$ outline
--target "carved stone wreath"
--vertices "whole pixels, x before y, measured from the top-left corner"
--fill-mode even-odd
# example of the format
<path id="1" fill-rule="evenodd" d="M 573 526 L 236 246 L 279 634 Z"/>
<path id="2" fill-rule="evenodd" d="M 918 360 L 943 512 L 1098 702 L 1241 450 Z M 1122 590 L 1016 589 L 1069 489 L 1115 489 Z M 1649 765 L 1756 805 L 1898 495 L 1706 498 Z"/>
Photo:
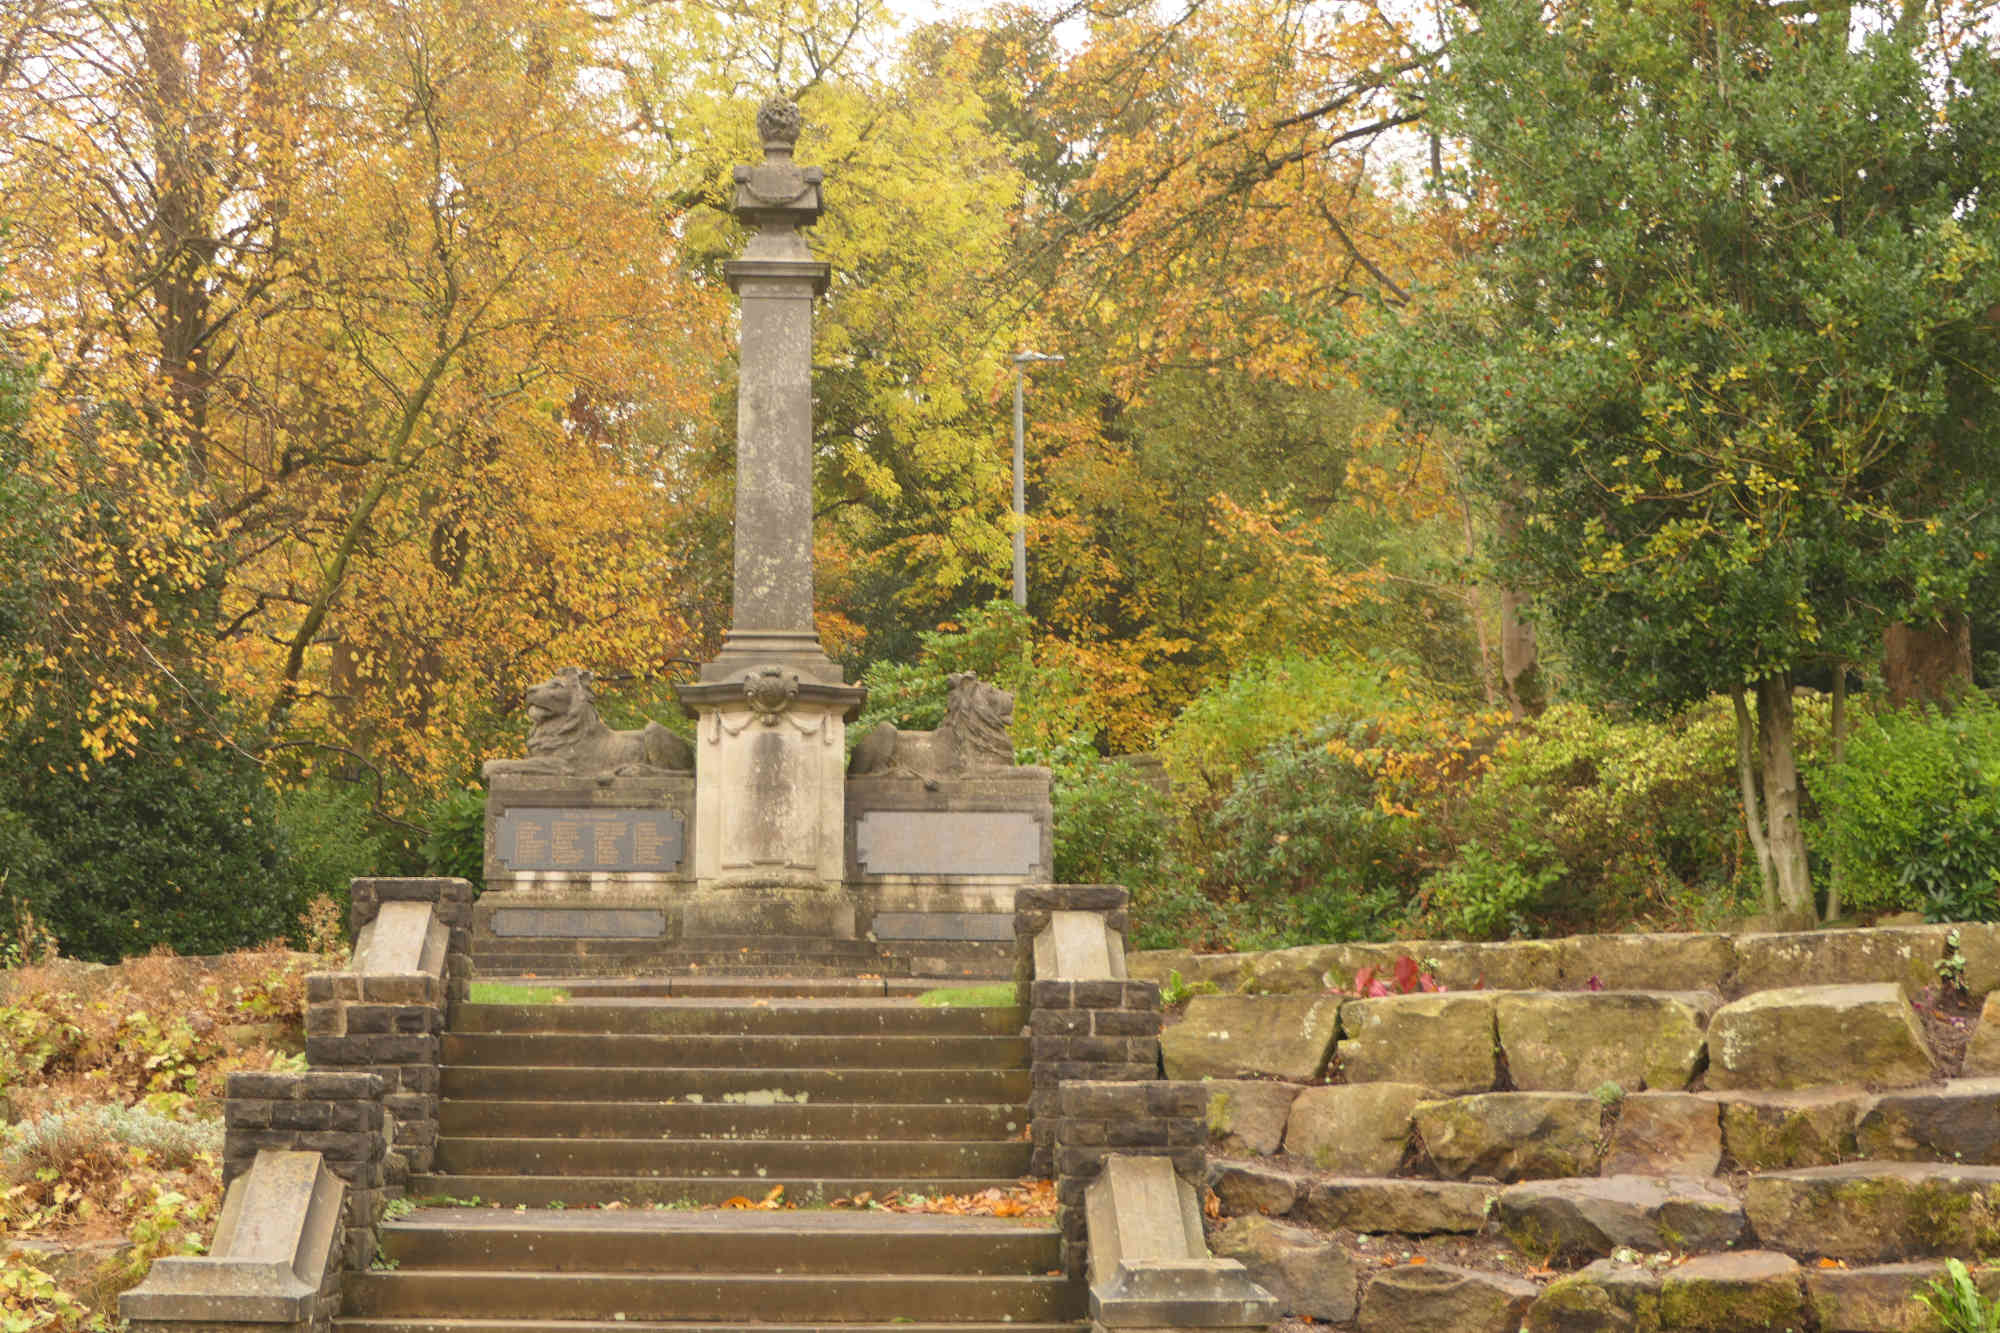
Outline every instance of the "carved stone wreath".
<path id="1" fill-rule="evenodd" d="M 797 674 L 774 665 L 757 669 L 746 676 L 743 682 L 744 693 L 753 711 L 764 726 L 774 726 L 797 697 L 799 689 Z"/>

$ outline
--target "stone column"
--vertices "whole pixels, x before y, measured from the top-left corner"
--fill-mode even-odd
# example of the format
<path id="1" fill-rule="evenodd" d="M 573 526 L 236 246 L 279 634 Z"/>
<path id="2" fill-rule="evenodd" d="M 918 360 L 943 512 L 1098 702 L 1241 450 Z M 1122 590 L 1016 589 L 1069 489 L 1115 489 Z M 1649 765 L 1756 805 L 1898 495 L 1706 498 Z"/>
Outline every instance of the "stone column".
<path id="1" fill-rule="evenodd" d="M 796 106 L 774 99 L 757 113 L 765 162 L 736 169 L 734 212 L 755 230 L 742 258 L 724 266 L 742 306 L 732 626 L 716 659 L 702 667 L 699 683 L 679 689 L 682 705 L 698 719 L 693 857 L 696 886 L 683 911 L 683 937 L 760 934 L 854 937 L 855 905 L 844 887 L 845 723 L 858 713 L 866 692 L 844 684 L 840 668 L 822 651 L 813 617 L 812 500 L 811 304 L 827 285 L 828 266 L 813 260 L 802 231 L 821 214 L 820 170 L 796 166 L 791 155 L 802 123 Z"/>

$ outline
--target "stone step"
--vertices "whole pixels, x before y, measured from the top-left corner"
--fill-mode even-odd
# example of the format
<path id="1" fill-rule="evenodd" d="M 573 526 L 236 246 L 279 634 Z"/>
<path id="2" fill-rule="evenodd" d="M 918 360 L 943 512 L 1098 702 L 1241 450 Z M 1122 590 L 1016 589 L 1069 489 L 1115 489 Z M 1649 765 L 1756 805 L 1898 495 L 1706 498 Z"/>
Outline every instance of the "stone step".
<path id="1" fill-rule="evenodd" d="M 769 1091 L 744 1095 L 741 1102 L 673 1104 L 645 1101 L 579 1103 L 571 1101 L 446 1100 L 441 1106 L 439 1133 L 449 1136 L 484 1137 L 655 1139 L 771 1139 L 1006 1140 L 1019 1137 L 1028 1127 L 1028 1107 L 1023 1104 L 980 1105 L 826 1104 L 772 1102 Z"/>
<path id="2" fill-rule="evenodd" d="M 505 1207 L 545 1208 L 553 1205 L 594 1209 L 613 1202 L 634 1208 L 649 1205 L 715 1207 L 739 1196 L 759 1202 L 774 1189 L 782 1189 L 782 1201 L 804 1208 L 867 1194 L 880 1201 L 893 1194 L 969 1196 L 991 1189 L 1012 1189 L 1020 1183 L 1020 1176 L 910 1178 L 886 1176 L 860 1178 L 812 1176 L 721 1177 L 559 1176 L 460 1173 L 412 1175 L 407 1194 L 414 1199 L 473 1200 Z"/>
<path id="3" fill-rule="evenodd" d="M 1020 1037 L 803 1036 L 793 1035 L 618 1035 L 585 1033 L 467 1034 L 452 1032 L 443 1037 L 443 1062 L 450 1065 L 693 1068 L 873 1069 L 891 1071 L 913 1068 L 1026 1069 L 1030 1044 Z"/>
<path id="4" fill-rule="evenodd" d="M 601 998 L 580 996 L 559 1004 L 460 1004 L 453 1012 L 452 1031 L 461 1034 L 505 1033 L 509 1034 L 552 1033 L 692 1036 L 696 1035 L 981 1036 L 1018 1036 L 1027 1020 L 1024 1011 L 1011 1007 L 927 1007 L 904 1001 L 852 999 L 775 999 L 727 1003 L 699 998 Z"/>
<path id="5" fill-rule="evenodd" d="M 2000 1167 L 1866 1161 L 1752 1175 L 1744 1190 L 1744 1210 L 1761 1244 L 1802 1256 L 1853 1262 L 1879 1262 L 1940 1256 L 2000 1253 Z"/>
<path id="6" fill-rule="evenodd" d="M 1015 1275 L 899 1274 L 528 1273 L 462 1268 L 350 1273 L 344 1283 L 345 1313 L 366 1318 L 436 1317 L 589 1320 L 715 1321 L 737 1319 L 752 1311 L 759 1322 L 1053 1322 L 1075 1320 L 1084 1313 L 1080 1291 L 1062 1277 Z"/>
<path id="7" fill-rule="evenodd" d="M 416 1318 L 385 1319 L 346 1317 L 332 1321 L 338 1333 L 1085 1333 L 1091 1327 L 1087 1321 L 1060 1323 L 997 1322 L 919 1323 L 914 1322 L 876 1323 L 841 1322 L 821 1324 L 600 1321 L 576 1319 L 488 1319 Z"/>
<path id="8" fill-rule="evenodd" d="M 719 1140 L 713 1139 L 673 1140 L 439 1137 L 436 1146 L 436 1169 L 450 1174 L 566 1176 L 727 1177 L 757 1180 L 761 1175 L 859 1177 L 881 1175 L 912 1178 L 1022 1176 L 1029 1171 L 1033 1145 L 1027 1142 Z"/>
<path id="9" fill-rule="evenodd" d="M 733 1097 L 782 1097 L 811 1104 L 1017 1104 L 1027 1101 L 1032 1085 L 1026 1068 L 939 1068 L 917 1061 L 888 1073 L 874 1068 L 727 1067 L 713 1066 L 693 1069 L 538 1065 L 446 1065 L 441 1074 L 443 1096 L 453 1100 L 686 1101 L 698 1097 L 707 1105 Z"/>
<path id="10" fill-rule="evenodd" d="M 773 953 L 827 959 L 863 960 L 876 958 L 879 949 L 875 942 L 864 939 L 840 939 L 816 936 L 735 935 L 668 940 L 655 936 L 538 936 L 492 935 L 487 929 L 476 927 L 471 947 L 475 961 L 485 953 L 521 952 L 631 955 L 666 950 L 721 956 L 750 953 Z"/>
<path id="11" fill-rule="evenodd" d="M 574 997 L 631 998 L 665 996 L 750 999 L 759 998 L 890 997 L 915 996 L 936 988 L 941 984 L 933 979 L 849 976 L 811 977 L 755 977 L 693 974 L 648 976 L 579 977 L 563 986 Z M 493 976 L 485 973 L 482 979 L 504 984 L 511 981 L 530 986 L 547 984 L 544 978 Z"/>
<path id="12" fill-rule="evenodd" d="M 837 962 L 814 956 L 778 954 L 716 956 L 700 952 L 664 951 L 625 955 L 578 954 L 568 951 L 547 953 L 490 951 L 472 956 L 472 972 L 480 978 L 505 977 L 547 981 L 587 977 L 622 979 L 640 970 L 653 975 L 725 976 L 776 979 L 845 979 L 863 973 L 887 976 L 909 975 L 909 961 L 883 957 L 859 963 Z"/>
<path id="13" fill-rule="evenodd" d="M 968 1274 L 1043 1273 L 1060 1265 L 1060 1233 L 1051 1226 L 994 1218 L 865 1212 L 511 1211 L 455 1208 L 424 1208 L 380 1228 L 380 1253 L 400 1270 L 443 1268 L 568 1272 L 836 1273 L 841 1274 L 947 1273 Z"/>

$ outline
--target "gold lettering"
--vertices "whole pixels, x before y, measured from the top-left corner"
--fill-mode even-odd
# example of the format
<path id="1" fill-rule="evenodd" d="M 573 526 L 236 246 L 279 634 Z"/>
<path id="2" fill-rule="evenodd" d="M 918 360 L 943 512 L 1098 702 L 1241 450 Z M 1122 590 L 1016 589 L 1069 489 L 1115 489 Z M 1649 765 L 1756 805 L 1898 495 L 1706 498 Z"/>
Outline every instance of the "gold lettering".
<path id="1" fill-rule="evenodd" d="M 584 856 L 581 840 L 583 821 L 572 818 L 551 820 L 552 851 L 549 859 L 553 866 L 564 868 L 584 865 Z"/>
<path id="2" fill-rule="evenodd" d="M 622 862 L 620 844 L 628 835 L 631 828 L 625 819 L 601 818 L 592 823 L 593 853 L 594 864 L 600 867 L 616 867 Z"/>

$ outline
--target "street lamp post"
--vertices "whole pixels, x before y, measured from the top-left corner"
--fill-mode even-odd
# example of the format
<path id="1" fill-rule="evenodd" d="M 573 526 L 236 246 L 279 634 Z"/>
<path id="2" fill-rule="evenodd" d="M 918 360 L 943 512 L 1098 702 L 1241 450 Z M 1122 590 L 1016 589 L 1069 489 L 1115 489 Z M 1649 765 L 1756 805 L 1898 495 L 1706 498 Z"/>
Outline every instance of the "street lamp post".
<path id="1" fill-rule="evenodd" d="M 1057 363 L 1066 360 L 1063 356 L 1022 351 L 1014 354 L 1012 359 L 1016 367 L 1013 408 L 1013 512 L 1015 520 L 1013 539 L 1013 599 L 1018 608 L 1026 609 L 1027 602 L 1025 523 L 1024 379 L 1026 366 L 1033 363 Z"/>

